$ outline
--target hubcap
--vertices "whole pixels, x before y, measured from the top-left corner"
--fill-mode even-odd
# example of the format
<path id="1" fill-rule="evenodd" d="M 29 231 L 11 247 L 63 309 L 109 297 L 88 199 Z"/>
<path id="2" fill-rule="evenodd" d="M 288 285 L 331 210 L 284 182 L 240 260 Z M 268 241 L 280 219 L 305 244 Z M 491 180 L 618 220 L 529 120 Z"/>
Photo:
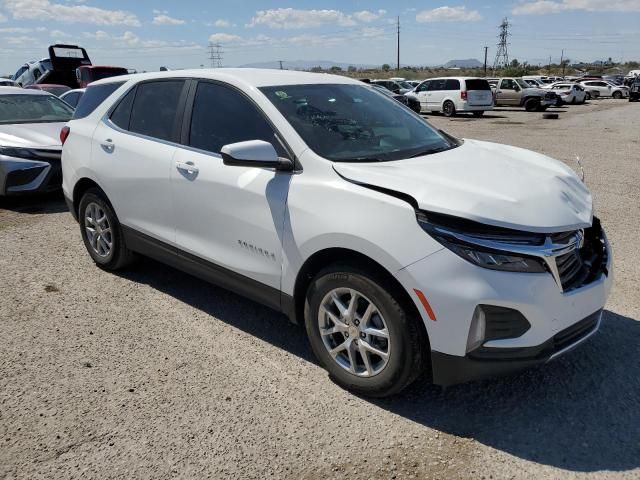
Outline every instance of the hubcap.
<path id="1" fill-rule="evenodd" d="M 84 223 L 88 241 L 93 251 L 102 258 L 107 257 L 111 252 L 113 240 L 112 235 L 111 226 L 108 220 L 105 212 L 101 206 L 93 202 L 86 207 L 85 214 Z"/>
<path id="2" fill-rule="evenodd" d="M 348 288 L 337 288 L 327 293 L 320 304 L 318 315 L 318 324 L 323 344 L 334 361 L 343 369 L 355 375 L 362 377 L 371 377 L 380 373 L 388 363 L 390 351 L 390 341 L 386 322 L 377 307 L 366 297 L 358 291 Z"/>

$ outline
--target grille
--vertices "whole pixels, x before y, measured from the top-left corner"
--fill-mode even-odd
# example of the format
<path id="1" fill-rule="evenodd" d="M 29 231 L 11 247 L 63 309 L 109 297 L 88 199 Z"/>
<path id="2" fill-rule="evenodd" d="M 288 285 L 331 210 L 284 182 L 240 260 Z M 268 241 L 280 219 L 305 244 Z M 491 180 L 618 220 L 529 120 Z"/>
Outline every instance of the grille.
<path id="1" fill-rule="evenodd" d="M 584 242 L 582 247 L 560 256 L 556 257 L 556 264 L 564 293 L 565 292 L 581 287 L 590 283 L 599 278 L 601 273 L 607 274 L 606 270 L 606 266 L 608 258 L 600 224 L 598 220 L 594 218 L 593 226 L 584 231 Z M 561 244 L 566 242 L 576 232 L 569 232 L 567 233 L 556 234 L 553 238 L 554 241 Z"/>
<path id="2" fill-rule="evenodd" d="M 555 351 L 559 351 L 576 342 L 591 332 L 596 327 L 601 314 L 600 310 L 587 317 L 557 334 L 553 338 Z"/>
<path id="3" fill-rule="evenodd" d="M 550 92 L 545 94 L 545 99 L 554 99 L 556 96 L 556 94 L 552 92 Z"/>

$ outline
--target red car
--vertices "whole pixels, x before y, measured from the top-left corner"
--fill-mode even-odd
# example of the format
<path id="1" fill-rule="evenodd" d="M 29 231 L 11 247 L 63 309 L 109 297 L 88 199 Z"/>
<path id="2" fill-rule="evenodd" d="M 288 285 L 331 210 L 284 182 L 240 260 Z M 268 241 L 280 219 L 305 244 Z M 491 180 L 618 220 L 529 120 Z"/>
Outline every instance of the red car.
<path id="1" fill-rule="evenodd" d="M 59 97 L 59 96 L 68 91 L 72 89 L 68 86 L 57 84 L 33 84 L 24 88 L 28 89 L 33 89 L 45 91 L 50 93 Z"/>

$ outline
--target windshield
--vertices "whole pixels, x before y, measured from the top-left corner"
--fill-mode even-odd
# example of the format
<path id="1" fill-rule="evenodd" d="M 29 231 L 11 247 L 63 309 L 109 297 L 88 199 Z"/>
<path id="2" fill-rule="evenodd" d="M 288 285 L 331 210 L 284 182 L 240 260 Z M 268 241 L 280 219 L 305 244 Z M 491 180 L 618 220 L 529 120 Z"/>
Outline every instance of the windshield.
<path id="1" fill-rule="evenodd" d="M 413 87 L 412 85 L 407 82 L 403 81 L 399 81 L 397 82 L 402 88 L 407 89 L 412 89 Z"/>
<path id="2" fill-rule="evenodd" d="M 54 96 L 50 95 L 36 95 L 15 94 L 11 95 L 0 95 L 0 124 L 34 123 L 65 122 L 71 119 L 73 113 L 73 109 L 61 100 Z"/>
<path id="3" fill-rule="evenodd" d="M 516 82 L 522 89 L 531 88 L 531 85 L 527 84 L 524 80 L 518 78 L 514 80 L 516 81 Z"/>
<path id="4" fill-rule="evenodd" d="M 425 121 L 400 103 L 366 86 L 346 84 L 311 84 L 259 88 L 277 108 L 314 152 L 323 157 L 336 162 L 365 162 L 397 160 L 442 151 L 459 145 L 433 128 Z"/>

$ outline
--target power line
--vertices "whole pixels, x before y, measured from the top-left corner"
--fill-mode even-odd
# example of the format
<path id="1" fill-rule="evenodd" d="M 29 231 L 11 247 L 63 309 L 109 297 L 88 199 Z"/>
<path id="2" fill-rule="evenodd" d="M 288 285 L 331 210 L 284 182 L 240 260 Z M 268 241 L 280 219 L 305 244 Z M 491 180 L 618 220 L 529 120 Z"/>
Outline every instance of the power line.
<path id="1" fill-rule="evenodd" d="M 218 68 L 222 67 L 223 52 L 222 47 L 220 43 L 215 43 L 209 42 L 209 56 L 210 64 L 211 68 Z"/>
<path id="2" fill-rule="evenodd" d="M 493 71 L 500 67 L 508 67 L 509 63 L 508 44 L 509 46 L 508 39 L 510 37 L 509 28 L 511 26 L 506 16 L 499 27 L 499 33 L 498 37 L 499 41 L 497 45 L 497 50 L 495 60 L 494 59 Z"/>

